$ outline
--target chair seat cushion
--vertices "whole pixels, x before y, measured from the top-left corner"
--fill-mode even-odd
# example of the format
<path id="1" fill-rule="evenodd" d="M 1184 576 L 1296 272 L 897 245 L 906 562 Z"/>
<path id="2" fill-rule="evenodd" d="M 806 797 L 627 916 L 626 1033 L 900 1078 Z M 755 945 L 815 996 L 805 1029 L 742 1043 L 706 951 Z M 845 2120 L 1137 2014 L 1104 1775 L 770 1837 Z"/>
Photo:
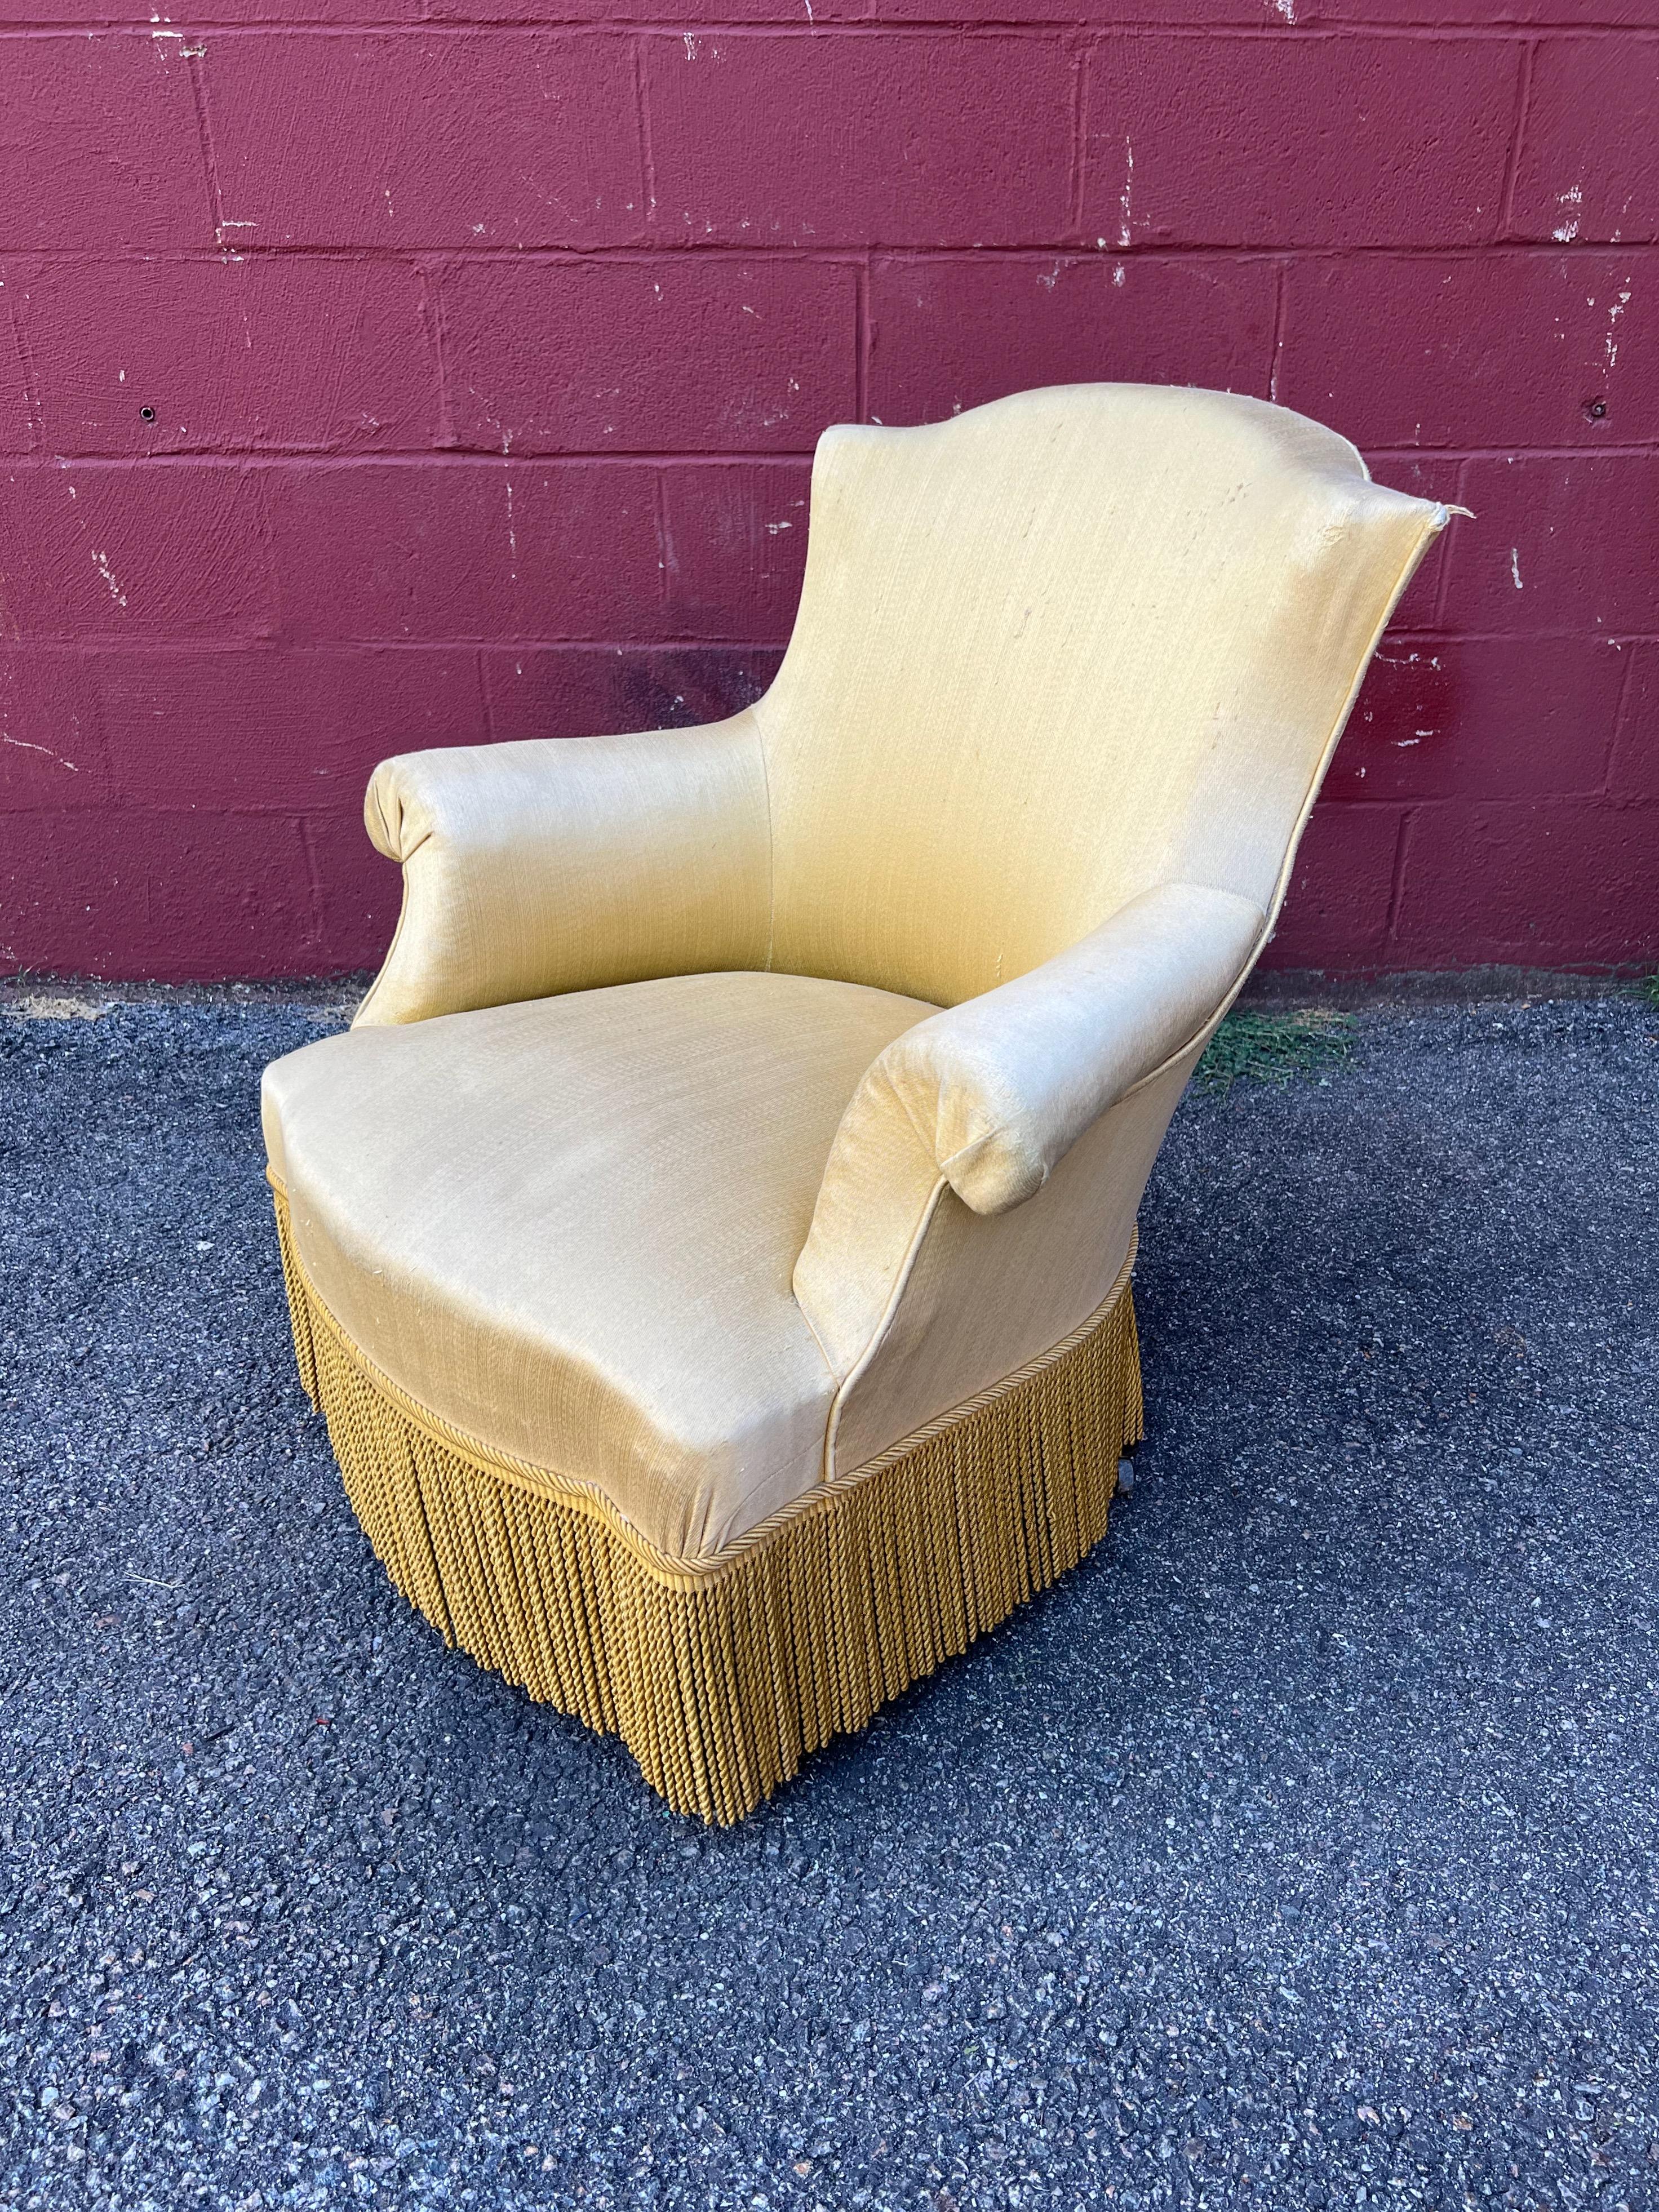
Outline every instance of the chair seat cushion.
<path id="1" fill-rule="evenodd" d="M 935 1010 L 921 1001 L 838 981 L 745 971 L 654 980 L 389 1027 L 364 1027 L 303 1048 L 266 1071 L 264 1114 L 272 1178 L 288 1194 L 295 1245 L 311 1287 L 359 1348 L 416 1403 L 487 1449 L 595 1486 L 643 1536 L 671 1555 L 705 1557 L 819 1481 L 835 1378 L 790 1288 L 837 1124 L 866 1068 L 893 1038 Z"/>

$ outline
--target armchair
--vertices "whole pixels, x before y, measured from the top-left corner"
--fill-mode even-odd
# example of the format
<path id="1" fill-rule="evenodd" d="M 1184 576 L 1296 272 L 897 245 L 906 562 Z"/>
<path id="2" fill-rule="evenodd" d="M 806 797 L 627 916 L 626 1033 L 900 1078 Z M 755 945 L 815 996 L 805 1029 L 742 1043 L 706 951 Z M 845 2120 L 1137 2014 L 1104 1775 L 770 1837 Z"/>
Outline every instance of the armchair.
<path id="1" fill-rule="evenodd" d="M 324 1411 L 354 1507 L 392 1580 L 453 1644 L 627 1746 L 674 1807 L 726 1823 L 1081 1559 L 1103 1534 L 1120 1454 L 1141 1431 L 1131 1280 L 1138 1200 L 1183 1085 L 1272 927 L 1302 827 L 1382 624 L 1449 510 L 1377 487 L 1340 437 L 1262 402 L 1199 391 L 1101 385 L 1024 393 L 925 429 L 832 428 L 817 450 L 807 572 L 795 632 L 775 684 L 753 708 L 699 731 L 449 749 L 384 763 L 367 796 L 369 835 L 404 869 L 404 906 L 391 951 L 350 1030 L 277 1060 L 263 1090 L 270 1176 L 301 1378 Z"/>

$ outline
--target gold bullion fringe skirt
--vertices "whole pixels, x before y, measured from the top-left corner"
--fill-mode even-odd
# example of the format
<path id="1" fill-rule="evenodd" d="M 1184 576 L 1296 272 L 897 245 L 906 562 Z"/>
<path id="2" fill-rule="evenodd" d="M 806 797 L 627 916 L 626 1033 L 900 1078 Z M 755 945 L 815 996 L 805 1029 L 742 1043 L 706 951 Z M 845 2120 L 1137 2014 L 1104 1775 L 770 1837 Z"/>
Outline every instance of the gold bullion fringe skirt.
<path id="1" fill-rule="evenodd" d="M 323 1412 L 352 1507 L 394 1584 L 451 1644 L 595 1729 L 620 1735 L 651 1784 L 676 1810 L 726 1826 L 745 1817 L 836 1735 L 860 1730 L 883 1705 L 1079 1562 L 1104 1534 L 1121 1452 L 1141 1437 L 1142 1400 L 1128 1259 L 1109 1297 L 1083 1326 L 1039 1358 L 870 1462 L 787 1506 L 709 1560 L 675 1559 L 645 1541 L 594 1489 L 484 1449 L 410 1399 L 355 1346 L 306 1281 L 279 1192 L 276 1210 L 298 1364 L 307 1393 Z"/>

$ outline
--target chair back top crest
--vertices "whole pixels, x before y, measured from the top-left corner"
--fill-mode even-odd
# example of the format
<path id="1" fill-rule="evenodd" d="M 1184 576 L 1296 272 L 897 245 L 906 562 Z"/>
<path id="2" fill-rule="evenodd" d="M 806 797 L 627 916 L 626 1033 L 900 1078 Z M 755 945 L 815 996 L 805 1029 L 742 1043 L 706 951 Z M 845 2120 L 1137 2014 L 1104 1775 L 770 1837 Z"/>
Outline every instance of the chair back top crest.
<path id="1" fill-rule="evenodd" d="M 1024 973 L 1159 881 L 1201 881 L 1275 908 L 1292 845 L 1378 632 L 1446 510 L 1373 484 L 1350 443 L 1307 418 L 1249 398 L 1176 387 L 1098 384 L 1023 392 L 929 428 L 837 427 L 823 434 L 814 465 L 807 570 L 798 621 L 780 676 L 755 710 L 765 754 L 775 851 L 771 963 L 953 1003 Z"/>

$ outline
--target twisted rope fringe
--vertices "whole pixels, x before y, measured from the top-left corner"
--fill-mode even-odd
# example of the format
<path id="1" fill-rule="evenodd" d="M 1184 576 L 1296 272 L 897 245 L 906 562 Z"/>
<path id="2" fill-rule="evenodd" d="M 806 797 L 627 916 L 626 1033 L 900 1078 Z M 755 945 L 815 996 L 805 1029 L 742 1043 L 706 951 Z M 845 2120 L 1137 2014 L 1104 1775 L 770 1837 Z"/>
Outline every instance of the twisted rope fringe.
<path id="1" fill-rule="evenodd" d="M 744 1818 L 836 1735 L 859 1731 L 889 1701 L 1079 1562 L 1105 1533 L 1120 1452 L 1142 1435 L 1139 1352 L 1127 1273 L 1085 1328 L 1005 1386 L 769 1521 L 713 1561 L 677 1561 L 655 1551 L 583 1486 L 472 1450 L 381 1376 L 309 1291 L 279 1193 L 276 1208 L 296 1355 L 307 1393 L 323 1411 L 352 1506 L 393 1583 L 451 1644 L 598 1731 L 619 1735 L 650 1784 L 676 1810 L 726 1826 Z"/>

